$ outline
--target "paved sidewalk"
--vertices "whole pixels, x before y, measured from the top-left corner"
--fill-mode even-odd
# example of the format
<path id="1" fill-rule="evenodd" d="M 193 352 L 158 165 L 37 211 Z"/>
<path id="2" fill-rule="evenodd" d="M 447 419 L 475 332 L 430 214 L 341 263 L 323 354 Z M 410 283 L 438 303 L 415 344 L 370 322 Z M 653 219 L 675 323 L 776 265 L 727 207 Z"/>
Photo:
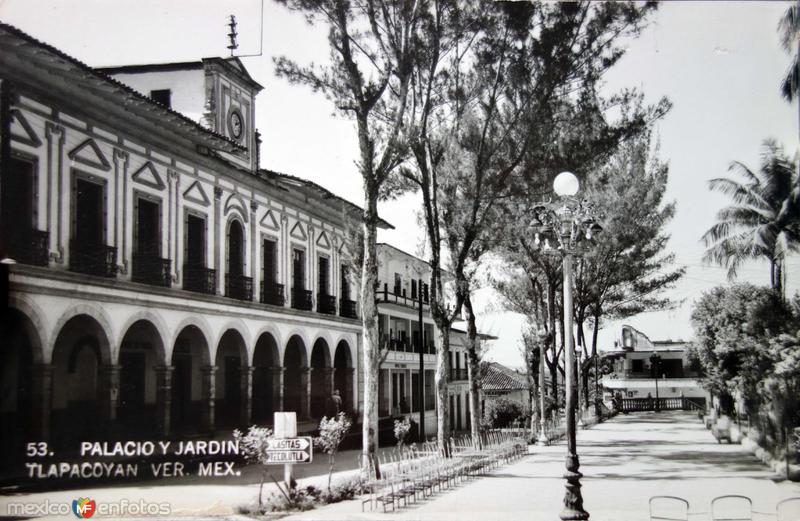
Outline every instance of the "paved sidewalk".
<path id="1" fill-rule="evenodd" d="M 800 495 L 800 484 L 788 482 L 776 483 L 772 472 L 738 445 L 720 445 L 692 414 L 676 412 L 621 415 L 607 422 L 579 432 L 584 507 L 595 521 L 643 521 L 648 519 L 648 501 L 651 496 L 665 494 L 683 497 L 690 502 L 693 520 L 710 520 L 709 507 L 711 499 L 721 494 L 743 494 L 752 497 L 755 511 L 773 511 L 778 500 Z M 292 520 L 351 520 L 372 519 L 415 520 L 555 520 L 561 510 L 564 489 L 562 476 L 565 448 L 564 443 L 544 448 L 532 447 L 533 454 L 512 465 L 500 468 L 489 476 L 473 480 L 452 491 L 438 494 L 431 499 L 393 513 L 371 512 L 361 513 L 360 501 L 343 502 L 286 518 Z"/>

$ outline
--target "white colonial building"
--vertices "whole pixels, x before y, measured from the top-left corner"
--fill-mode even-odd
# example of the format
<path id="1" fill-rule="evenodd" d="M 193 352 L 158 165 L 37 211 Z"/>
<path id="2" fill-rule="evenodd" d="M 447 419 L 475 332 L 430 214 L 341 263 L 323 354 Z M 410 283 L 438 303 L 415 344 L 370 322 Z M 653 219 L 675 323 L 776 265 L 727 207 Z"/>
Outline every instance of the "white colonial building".
<path id="1" fill-rule="evenodd" d="M 3 446 L 24 440 L 66 441 L 89 436 L 170 436 L 270 421 L 272 411 L 294 410 L 304 421 L 319 418 L 332 391 L 339 388 L 347 410 L 357 410 L 360 320 L 342 254 L 345 221 L 360 209 L 309 181 L 259 168 L 255 110 L 256 96 L 262 89 L 237 58 L 210 58 L 195 62 L 94 69 L 9 25 L 0 24 L 2 220 L 0 255 L 8 265 L 9 295 L 2 322 L 0 421 Z"/>

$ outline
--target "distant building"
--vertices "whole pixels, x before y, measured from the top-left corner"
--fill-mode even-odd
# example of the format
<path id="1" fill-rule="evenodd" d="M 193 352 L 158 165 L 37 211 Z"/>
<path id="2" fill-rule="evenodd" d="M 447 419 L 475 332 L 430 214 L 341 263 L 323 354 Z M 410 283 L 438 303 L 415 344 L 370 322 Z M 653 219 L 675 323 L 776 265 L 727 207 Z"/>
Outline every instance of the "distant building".
<path id="1" fill-rule="evenodd" d="M 485 365 L 485 371 L 482 377 L 481 386 L 481 410 L 483 410 L 487 401 L 501 398 L 515 401 L 525 404 L 530 403 L 530 386 L 526 374 L 517 371 L 501 364 L 495 362 L 491 362 Z"/>
<path id="2" fill-rule="evenodd" d="M 691 367 L 687 357 L 688 342 L 667 340 L 663 341 L 652 341 L 643 333 L 628 325 L 623 325 L 614 350 L 605 352 L 602 356 L 613 363 L 613 373 L 603 376 L 602 383 L 607 400 L 619 390 L 625 398 L 644 398 L 657 395 L 662 398 L 679 397 L 694 398 L 704 400 L 708 399 L 708 392 L 702 388 L 699 382 L 699 373 Z M 660 358 L 656 370 L 653 366 L 655 354 Z M 656 390 L 656 378 L 658 382 L 658 394 Z"/>

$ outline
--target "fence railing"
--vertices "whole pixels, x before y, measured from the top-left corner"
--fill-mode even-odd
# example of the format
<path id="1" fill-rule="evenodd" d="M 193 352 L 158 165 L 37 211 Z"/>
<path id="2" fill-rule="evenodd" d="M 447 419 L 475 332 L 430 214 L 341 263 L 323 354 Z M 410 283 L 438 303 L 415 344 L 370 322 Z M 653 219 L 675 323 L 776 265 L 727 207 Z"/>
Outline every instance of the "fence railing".
<path id="1" fill-rule="evenodd" d="M 196 266 L 184 265 L 183 284 L 183 288 L 188 291 L 207 294 L 215 294 L 217 286 L 216 274 L 216 270 L 200 266 Z"/>
<path id="2" fill-rule="evenodd" d="M 70 243 L 70 269 L 76 272 L 110 278 L 116 277 L 117 271 L 116 259 L 117 257 L 117 251 L 116 247 L 109 246 L 102 244 L 86 244 L 81 241 L 73 240 Z"/>
<path id="3" fill-rule="evenodd" d="M 5 237 L 5 242 L 6 252 L 9 257 L 20 263 L 43 266 L 47 266 L 49 259 L 49 252 L 48 248 L 49 236 L 48 232 L 30 228 L 26 229 L 7 225 L 6 229 L 1 232 Z"/>
<path id="4" fill-rule="evenodd" d="M 309 311 L 313 310 L 312 291 L 301 288 L 292 288 L 291 293 L 291 307 L 295 309 Z"/>
<path id="5" fill-rule="evenodd" d="M 705 408 L 704 399 L 682 397 L 656 398 L 651 397 L 649 398 L 622 398 L 622 411 L 629 412 L 657 410 L 701 410 Z"/>
<path id="6" fill-rule="evenodd" d="M 155 254 L 134 254 L 132 268 L 132 281 L 152 285 L 166 287 L 171 287 L 172 280 L 171 273 L 172 261 L 169 259 L 164 259 Z"/>
<path id="7" fill-rule="evenodd" d="M 318 294 L 317 299 L 317 312 L 325 314 L 336 315 L 336 300 L 335 296 Z"/>
<path id="8" fill-rule="evenodd" d="M 285 305 L 284 285 L 275 283 L 266 282 L 262 281 L 261 287 L 260 303 L 269 304 L 280 306 Z"/>
<path id="9" fill-rule="evenodd" d="M 252 301 L 253 289 L 253 278 L 241 275 L 234 275 L 228 274 L 225 278 L 225 293 L 227 297 L 245 301 Z"/>

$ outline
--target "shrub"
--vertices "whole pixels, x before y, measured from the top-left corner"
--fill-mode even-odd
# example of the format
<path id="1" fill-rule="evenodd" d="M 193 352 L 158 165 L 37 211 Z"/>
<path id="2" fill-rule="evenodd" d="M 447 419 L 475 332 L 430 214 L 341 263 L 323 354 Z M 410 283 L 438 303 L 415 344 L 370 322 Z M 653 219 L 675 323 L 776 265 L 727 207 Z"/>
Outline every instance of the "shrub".
<path id="1" fill-rule="evenodd" d="M 331 418 L 323 417 L 319 425 L 320 435 L 314 439 L 315 445 L 320 448 L 329 455 L 328 491 L 330 492 L 331 484 L 331 479 L 334 468 L 336 454 L 340 445 L 352 426 L 352 422 L 344 412 L 340 412 L 336 416 Z"/>
<path id="2" fill-rule="evenodd" d="M 394 430 L 393 428 L 394 435 L 397 441 L 397 445 L 402 446 L 407 438 L 411 428 L 411 424 L 408 417 L 405 417 L 401 420 L 394 420 Z"/>
<path id="3" fill-rule="evenodd" d="M 530 414 L 529 407 L 525 404 L 516 401 L 503 398 L 486 401 L 482 423 L 485 428 L 503 428 L 507 427 L 517 420 L 524 422 L 529 418 Z"/>

